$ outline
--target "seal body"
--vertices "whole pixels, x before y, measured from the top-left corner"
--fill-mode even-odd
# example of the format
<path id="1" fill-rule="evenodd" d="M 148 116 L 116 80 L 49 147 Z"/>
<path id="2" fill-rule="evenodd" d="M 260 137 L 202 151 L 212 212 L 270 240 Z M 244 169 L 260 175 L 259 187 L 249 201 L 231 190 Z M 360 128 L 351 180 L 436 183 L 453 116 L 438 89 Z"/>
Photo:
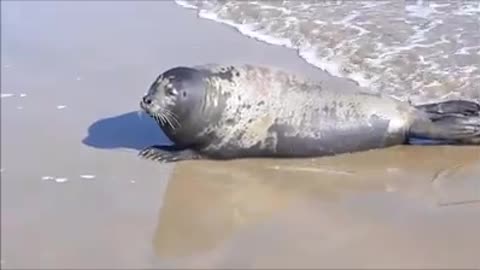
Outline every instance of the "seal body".
<path id="1" fill-rule="evenodd" d="M 340 89 L 328 89 L 323 86 L 321 81 L 310 80 L 278 69 L 250 65 L 236 66 L 205 65 L 192 67 L 179 67 L 168 70 L 157 78 L 141 102 L 141 107 L 156 120 L 165 133 L 175 144 L 174 148 L 166 149 L 159 146 L 150 147 L 140 152 L 143 157 L 165 161 L 200 158 L 227 159 L 247 157 L 315 157 L 380 148 L 401 144 L 407 141 L 412 124 L 430 121 L 429 115 L 424 111 L 404 102 L 385 96 L 361 92 L 347 92 Z"/>

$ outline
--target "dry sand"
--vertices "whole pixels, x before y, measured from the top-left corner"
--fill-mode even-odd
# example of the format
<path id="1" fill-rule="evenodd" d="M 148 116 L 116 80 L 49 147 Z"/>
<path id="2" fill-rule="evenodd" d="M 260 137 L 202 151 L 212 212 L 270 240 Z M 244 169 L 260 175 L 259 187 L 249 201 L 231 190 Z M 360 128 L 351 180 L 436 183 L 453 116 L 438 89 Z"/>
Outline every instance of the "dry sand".
<path id="1" fill-rule="evenodd" d="M 480 151 L 474 147 L 420 147 L 406 146 L 313 160 L 244 160 L 224 162 L 188 162 L 164 165 L 138 159 L 136 152 L 142 147 L 165 140 L 152 121 L 136 114 L 139 99 L 159 72 L 176 65 L 214 62 L 274 65 L 307 74 L 344 88 L 347 83 L 330 77 L 299 59 L 293 51 L 257 42 L 244 37 L 227 27 L 210 21 L 197 19 L 192 11 L 183 9 L 170 2 L 133 2 L 62 1 L 46 2 L 2 1 L 1 110 L 1 258 L 2 268 L 146 268 L 177 267 L 206 268 L 309 267 L 480 268 Z"/>

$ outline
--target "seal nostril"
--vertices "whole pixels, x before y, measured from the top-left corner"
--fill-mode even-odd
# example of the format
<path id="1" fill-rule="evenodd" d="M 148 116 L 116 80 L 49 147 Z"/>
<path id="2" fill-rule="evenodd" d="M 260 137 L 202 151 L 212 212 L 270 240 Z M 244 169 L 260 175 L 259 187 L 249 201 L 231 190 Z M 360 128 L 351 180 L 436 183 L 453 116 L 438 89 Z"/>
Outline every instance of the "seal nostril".
<path id="1" fill-rule="evenodd" d="M 143 102 L 147 105 L 150 105 L 152 103 L 152 99 L 148 96 L 146 96 L 143 98 Z"/>

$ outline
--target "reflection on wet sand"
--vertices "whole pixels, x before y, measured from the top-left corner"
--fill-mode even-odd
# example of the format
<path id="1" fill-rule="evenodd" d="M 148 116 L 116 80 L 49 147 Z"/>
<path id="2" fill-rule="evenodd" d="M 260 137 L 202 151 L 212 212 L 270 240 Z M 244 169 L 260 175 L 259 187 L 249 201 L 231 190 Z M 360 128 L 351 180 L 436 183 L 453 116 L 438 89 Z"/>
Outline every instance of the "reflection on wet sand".
<path id="1" fill-rule="evenodd" d="M 222 162 L 208 161 L 185 162 L 177 163 L 167 189 L 154 240 L 154 247 L 158 256 L 164 259 L 181 259 L 184 267 L 288 267 L 288 263 L 282 261 L 288 257 L 292 267 L 353 266 L 398 266 L 429 266 L 444 262 L 443 258 L 434 258 L 437 243 L 444 241 L 460 248 L 480 246 L 473 238 L 457 236 L 463 241 L 438 237 L 444 233 L 426 235 L 424 231 L 430 225 L 445 221 L 439 228 L 450 230 L 460 229 L 468 235 L 472 230 L 474 224 L 480 225 L 480 220 L 469 212 L 479 213 L 480 187 L 480 153 L 472 147 L 412 147 L 408 146 L 312 160 L 268 159 L 226 161 Z M 404 263 L 398 263 L 391 255 L 411 245 L 414 251 L 415 241 L 424 242 L 432 251 L 432 257 L 404 258 Z M 464 203 L 469 209 L 462 223 L 449 222 L 449 211 L 444 211 L 442 205 L 456 205 Z M 380 259 L 367 252 L 361 257 L 354 252 L 362 241 L 367 241 L 364 250 L 377 251 L 388 259 Z M 469 266 L 473 258 L 454 260 L 470 254 L 459 250 L 457 255 L 451 255 L 453 265 Z M 405 243 L 399 247 L 375 247 L 383 238 Z M 336 251 L 349 260 L 334 260 L 330 253 Z M 295 237 L 286 232 L 302 232 Z M 398 215 L 413 219 L 407 222 Z M 249 254 L 249 250 L 258 250 L 253 254 Z M 278 239 L 286 240 L 278 245 Z M 266 248 L 258 251 L 259 245 Z M 283 228 L 276 232 L 274 227 Z M 404 237 L 410 234 L 416 238 Z M 450 249 L 450 253 L 455 253 L 455 249 Z"/>

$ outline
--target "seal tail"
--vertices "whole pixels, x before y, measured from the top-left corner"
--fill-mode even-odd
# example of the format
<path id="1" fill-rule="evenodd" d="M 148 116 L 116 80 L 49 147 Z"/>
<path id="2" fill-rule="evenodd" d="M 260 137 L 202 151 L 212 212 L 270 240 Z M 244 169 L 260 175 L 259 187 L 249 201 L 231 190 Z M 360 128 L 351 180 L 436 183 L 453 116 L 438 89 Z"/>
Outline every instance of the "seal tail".
<path id="1" fill-rule="evenodd" d="M 415 120 L 411 125 L 408 136 L 408 143 L 418 145 L 427 145 L 425 144 L 442 145 L 449 144 L 480 145 L 480 104 L 472 101 L 458 100 L 451 100 L 443 102 L 427 104 L 416 106 L 416 108 L 425 113 L 426 117 Z"/>

